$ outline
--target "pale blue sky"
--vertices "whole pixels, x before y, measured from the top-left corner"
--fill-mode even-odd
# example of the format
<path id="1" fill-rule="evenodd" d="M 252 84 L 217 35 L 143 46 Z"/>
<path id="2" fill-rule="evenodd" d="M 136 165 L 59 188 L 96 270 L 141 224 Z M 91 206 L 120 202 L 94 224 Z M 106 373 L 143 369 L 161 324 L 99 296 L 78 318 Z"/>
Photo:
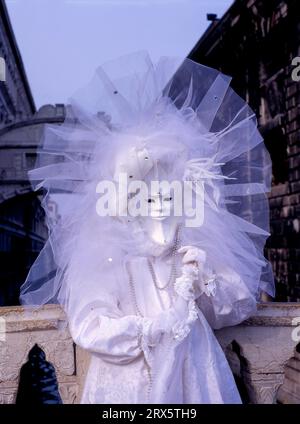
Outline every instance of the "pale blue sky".
<path id="1" fill-rule="evenodd" d="M 138 50 L 148 50 L 154 60 L 163 55 L 186 56 L 201 36 L 209 24 L 206 19 L 206 13 L 215 13 L 221 17 L 231 4 L 233 0 L 6 0 L 7 6 L 37 107 L 47 103 L 65 103 L 71 94 L 90 79 L 96 67 L 104 61 Z"/>

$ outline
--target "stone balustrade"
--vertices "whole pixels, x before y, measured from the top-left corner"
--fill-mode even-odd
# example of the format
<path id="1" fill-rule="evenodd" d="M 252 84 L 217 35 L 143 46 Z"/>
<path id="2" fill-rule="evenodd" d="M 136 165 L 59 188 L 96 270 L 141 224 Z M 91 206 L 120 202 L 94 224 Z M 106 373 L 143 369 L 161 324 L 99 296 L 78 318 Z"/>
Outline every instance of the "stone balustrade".
<path id="1" fill-rule="evenodd" d="M 216 335 L 226 354 L 235 376 L 244 401 L 251 403 L 300 403 L 300 303 L 260 303 L 258 309 L 257 314 L 240 325 L 216 331 Z M 14 403 L 18 387 L 19 374 L 21 366 L 27 361 L 27 354 L 36 342 L 46 352 L 46 357 L 55 367 L 61 395 L 64 403 L 79 403 L 80 396 L 89 359 L 89 354 L 76 346 L 73 342 L 68 331 L 66 318 L 60 307 L 56 305 L 47 305 L 42 308 L 33 311 L 27 310 L 22 307 L 6 307 L 0 308 L 0 403 Z"/>
<path id="2" fill-rule="evenodd" d="M 232 369 L 240 382 L 247 401 L 253 403 L 269 404 L 278 402 L 283 403 L 297 403 L 297 393 L 300 399 L 300 368 L 294 370 L 292 379 L 295 383 L 293 389 L 289 389 L 289 377 L 287 371 L 288 365 L 292 359 L 299 360 L 297 349 L 300 345 L 300 303 L 260 303 L 257 314 L 238 326 L 225 328 L 216 331 L 217 337 L 226 354 Z"/>

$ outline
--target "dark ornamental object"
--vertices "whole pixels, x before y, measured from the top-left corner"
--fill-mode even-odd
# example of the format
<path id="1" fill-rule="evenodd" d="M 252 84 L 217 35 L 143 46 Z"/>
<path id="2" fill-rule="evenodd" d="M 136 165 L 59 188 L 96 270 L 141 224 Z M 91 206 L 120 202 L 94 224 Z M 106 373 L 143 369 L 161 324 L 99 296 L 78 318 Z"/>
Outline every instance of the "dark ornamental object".
<path id="1" fill-rule="evenodd" d="M 19 384 L 16 401 L 16 404 L 29 404 L 33 405 L 44 404 L 63 404 L 58 388 L 58 385 L 55 370 L 53 365 L 47 361 L 44 351 L 36 344 L 35 344 L 29 353 L 27 362 L 21 367 Z"/>

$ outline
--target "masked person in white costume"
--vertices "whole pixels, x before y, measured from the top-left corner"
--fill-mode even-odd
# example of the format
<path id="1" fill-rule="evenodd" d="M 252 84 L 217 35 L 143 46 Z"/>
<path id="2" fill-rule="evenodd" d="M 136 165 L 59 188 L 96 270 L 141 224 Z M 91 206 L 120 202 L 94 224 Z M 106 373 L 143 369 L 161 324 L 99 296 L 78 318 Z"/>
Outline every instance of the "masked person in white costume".
<path id="1" fill-rule="evenodd" d="M 36 168 L 28 173 L 35 189 L 43 188 L 45 192 L 43 203 L 48 219 L 49 239 L 33 265 L 21 290 L 21 303 L 31 306 L 59 302 L 67 313 L 71 335 L 76 343 L 92 354 L 81 403 L 240 403 L 241 399 L 225 356 L 214 335 L 213 330 L 238 324 L 253 314 L 262 291 L 274 296 L 273 277 L 269 262 L 264 258 L 263 249 L 268 233 L 268 205 L 266 193 L 270 188 L 271 174 L 270 158 L 257 127 L 255 116 L 249 107 L 229 86 L 230 78 L 218 72 L 189 60 L 163 58 L 154 65 L 146 53 L 140 52 L 105 64 L 98 68 L 90 84 L 80 90 L 71 98 L 66 119 L 63 125 L 46 125 Z M 53 217 L 53 204 L 58 212 Z"/>

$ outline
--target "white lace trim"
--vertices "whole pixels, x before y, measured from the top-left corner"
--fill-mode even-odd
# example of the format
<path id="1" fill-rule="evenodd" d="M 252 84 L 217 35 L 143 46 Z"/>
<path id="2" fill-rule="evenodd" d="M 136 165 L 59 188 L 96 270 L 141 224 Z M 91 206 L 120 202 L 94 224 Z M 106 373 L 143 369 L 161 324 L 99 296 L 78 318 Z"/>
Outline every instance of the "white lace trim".
<path id="1" fill-rule="evenodd" d="M 203 279 L 203 290 L 205 294 L 209 297 L 211 296 L 215 296 L 216 292 L 216 285 L 217 277 L 215 273 L 211 273 L 210 275 Z"/>
<path id="2" fill-rule="evenodd" d="M 195 298 L 194 287 L 194 282 L 197 281 L 199 274 L 199 270 L 197 266 L 195 265 L 190 264 L 188 265 L 184 265 L 182 268 L 182 275 L 176 279 L 174 286 L 174 288 L 177 294 L 182 297 L 186 300 L 191 300 Z"/>
<path id="3" fill-rule="evenodd" d="M 152 323 L 152 319 L 145 317 L 140 317 L 139 326 L 139 332 L 138 336 L 139 344 L 140 349 L 142 350 L 149 365 L 151 364 L 151 359 L 150 352 L 151 346 L 154 346 L 151 344 L 150 335 L 150 327 Z"/>
<path id="4" fill-rule="evenodd" d="M 199 269 L 197 265 L 187 264 L 182 267 L 182 275 L 176 279 L 174 286 L 175 290 L 179 296 L 183 297 L 184 299 L 188 301 L 188 315 L 186 320 L 176 323 L 172 328 L 173 337 L 176 341 L 181 342 L 189 333 L 191 329 L 193 322 L 197 320 L 198 316 L 197 310 L 195 302 L 194 282 L 198 280 L 199 276 Z"/>
<path id="5" fill-rule="evenodd" d="M 186 320 L 181 322 L 177 322 L 172 328 L 173 337 L 176 341 L 181 342 L 189 333 L 191 329 L 193 322 L 197 320 L 198 316 L 196 305 L 194 300 L 190 300 L 188 306 L 188 310 L 189 310 L 187 319 Z"/>

